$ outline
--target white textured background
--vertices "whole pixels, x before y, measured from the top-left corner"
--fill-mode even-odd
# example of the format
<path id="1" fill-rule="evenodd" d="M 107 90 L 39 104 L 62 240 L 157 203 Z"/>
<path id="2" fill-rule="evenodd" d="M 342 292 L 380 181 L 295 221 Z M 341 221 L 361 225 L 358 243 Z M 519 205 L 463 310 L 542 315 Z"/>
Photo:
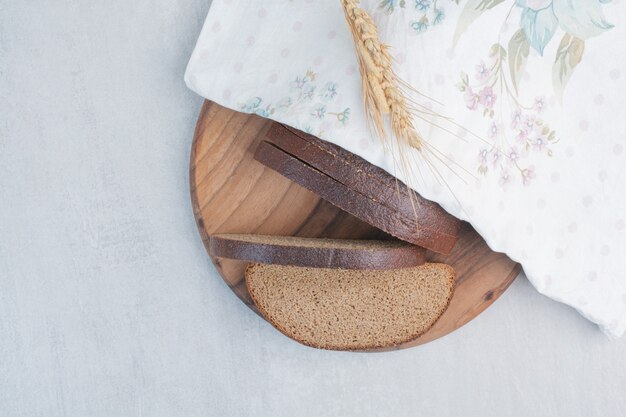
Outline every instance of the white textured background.
<path id="1" fill-rule="evenodd" d="M 498 416 L 623 416 L 626 409 L 626 338 L 611 342 L 574 311 L 538 295 L 522 276 L 489 311 L 456 333 L 420 348 L 386 354 L 352 354 L 312 350 L 289 341 L 244 307 L 216 275 L 197 234 L 189 199 L 187 170 L 193 127 L 202 101 L 186 89 L 181 76 L 209 6 L 207 0 L 0 1 L 0 416 L 344 416 Z"/>

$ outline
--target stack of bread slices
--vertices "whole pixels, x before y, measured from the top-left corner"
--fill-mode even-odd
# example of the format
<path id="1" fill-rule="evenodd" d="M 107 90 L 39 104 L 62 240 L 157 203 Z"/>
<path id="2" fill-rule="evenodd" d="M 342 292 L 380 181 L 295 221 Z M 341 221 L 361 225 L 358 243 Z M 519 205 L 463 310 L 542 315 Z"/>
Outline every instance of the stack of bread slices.
<path id="1" fill-rule="evenodd" d="M 261 314 L 280 331 L 303 344 L 320 348 L 340 350 L 365 350 L 392 347 L 414 340 L 431 328 L 448 307 L 454 290 L 455 271 L 446 264 L 426 262 L 427 250 L 447 255 L 456 243 L 461 223 L 434 203 L 426 200 L 386 172 L 344 149 L 292 128 L 274 123 L 267 135 L 267 140 L 261 142 L 256 150 L 255 159 L 343 210 L 393 236 L 397 240 L 346 240 L 236 234 L 217 234 L 210 237 L 209 250 L 212 256 L 247 261 L 246 284 L 252 299 Z"/>

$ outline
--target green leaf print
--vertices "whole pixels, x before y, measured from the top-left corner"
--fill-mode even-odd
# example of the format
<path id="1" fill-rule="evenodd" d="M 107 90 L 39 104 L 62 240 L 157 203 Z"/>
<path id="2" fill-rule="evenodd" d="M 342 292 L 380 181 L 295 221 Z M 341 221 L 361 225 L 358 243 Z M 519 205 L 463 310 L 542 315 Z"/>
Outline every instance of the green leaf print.
<path id="1" fill-rule="evenodd" d="M 563 95 L 564 90 L 572 75 L 575 68 L 581 61 L 584 53 L 585 45 L 584 41 L 569 34 L 565 34 L 559 46 L 553 68 L 553 83 L 557 97 L 561 100 Z"/>
<path id="2" fill-rule="evenodd" d="M 453 40 L 453 44 L 456 45 L 461 36 L 478 17 L 484 12 L 502 3 L 505 0 L 469 0 L 466 4 L 459 19 Z"/>
<path id="3" fill-rule="evenodd" d="M 510 41 L 508 46 L 509 66 L 512 83 L 515 90 L 519 95 L 519 83 L 526 65 L 529 54 L 530 45 L 529 44 L 523 29 L 519 29 L 513 36 Z"/>

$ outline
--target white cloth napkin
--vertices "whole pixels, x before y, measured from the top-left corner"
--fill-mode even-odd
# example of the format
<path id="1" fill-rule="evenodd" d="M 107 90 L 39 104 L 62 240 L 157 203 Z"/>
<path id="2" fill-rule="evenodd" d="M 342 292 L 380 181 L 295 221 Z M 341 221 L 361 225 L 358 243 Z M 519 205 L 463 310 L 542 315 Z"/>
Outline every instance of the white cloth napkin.
<path id="1" fill-rule="evenodd" d="M 409 154 L 415 163 L 412 171 L 398 169 L 392 152 L 387 152 L 369 130 L 363 108 L 357 59 L 339 0 L 268 0 L 261 2 L 234 0 L 214 0 L 184 77 L 189 87 L 200 95 L 232 109 L 275 119 L 333 142 L 399 177 L 427 198 L 436 201 L 452 214 L 471 223 L 494 250 L 504 252 L 522 264 L 529 279 L 539 292 L 573 307 L 612 336 L 621 336 L 626 328 L 626 203 L 626 113 L 626 5 L 624 1 L 594 0 L 363 0 L 362 5 L 378 23 L 381 39 L 393 47 L 396 73 L 427 97 L 416 97 L 421 104 L 450 118 L 416 122 L 427 142 L 454 162 L 440 163 L 432 153 L 429 157 L 444 180 L 439 182 L 420 154 Z"/>

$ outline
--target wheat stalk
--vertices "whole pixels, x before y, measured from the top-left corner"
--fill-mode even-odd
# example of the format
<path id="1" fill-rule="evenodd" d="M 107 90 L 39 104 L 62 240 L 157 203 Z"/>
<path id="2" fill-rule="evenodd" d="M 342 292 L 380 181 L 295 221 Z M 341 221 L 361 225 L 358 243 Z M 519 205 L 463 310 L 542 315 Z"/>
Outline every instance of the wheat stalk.
<path id="1" fill-rule="evenodd" d="M 446 125 L 461 127 L 452 120 L 415 102 L 409 95 L 411 93 L 436 101 L 418 92 L 409 84 L 397 76 L 393 69 L 393 60 L 389 46 L 381 42 L 376 24 L 365 10 L 359 7 L 360 0 L 341 0 L 348 25 L 352 34 L 359 63 L 365 111 L 369 122 L 373 123 L 376 132 L 386 146 L 390 148 L 395 156 L 394 161 L 405 175 L 408 190 L 412 190 L 411 178 L 424 178 L 420 164 L 416 164 L 410 155 L 402 151 L 405 145 L 418 151 L 425 168 L 430 171 L 437 182 L 445 186 L 457 202 L 461 208 L 461 203 L 454 192 L 438 169 L 438 164 L 443 164 L 457 177 L 464 182 L 463 175 L 473 176 L 470 172 L 443 154 L 418 133 L 414 124 L 414 118 L 424 121 L 432 126 L 458 137 Z M 410 198 L 416 215 L 414 194 L 410 192 Z M 396 141 L 386 141 L 389 136 L 395 137 Z M 387 125 L 391 125 L 391 135 L 387 131 Z M 437 121 L 444 121 L 443 125 Z"/>
<path id="2" fill-rule="evenodd" d="M 399 140 L 418 150 L 422 149 L 423 140 L 417 132 L 413 123 L 413 114 L 410 102 L 402 87 L 409 85 L 397 77 L 393 69 L 393 61 L 389 46 L 380 42 L 376 24 L 365 10 L 359 7 L 360 0 L 342 0 L 345 16 L 353 37 L 358 58 L 363 90 L 365 110 L 369 120 L 373 123 L 377 133 L 384 141 L 388 136 L 385 121 L 389 118 L 393 135 Z"/>

